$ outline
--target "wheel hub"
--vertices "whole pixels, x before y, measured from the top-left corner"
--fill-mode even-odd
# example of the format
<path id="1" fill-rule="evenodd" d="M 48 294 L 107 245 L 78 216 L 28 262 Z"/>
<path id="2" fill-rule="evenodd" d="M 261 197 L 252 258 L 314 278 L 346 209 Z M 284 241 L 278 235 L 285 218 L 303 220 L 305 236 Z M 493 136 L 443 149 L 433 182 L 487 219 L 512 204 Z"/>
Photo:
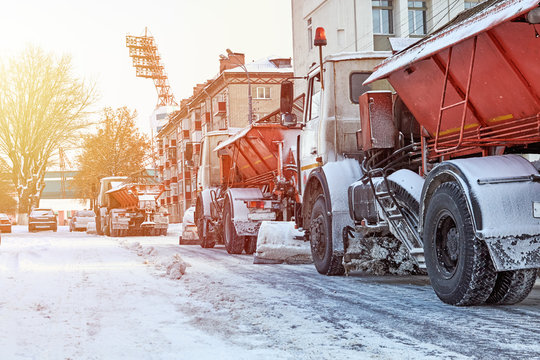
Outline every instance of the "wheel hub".
<path id="1" fill-rule="evenodd" d="M 445 278 L 450 278 L 455 274 L 458 265 L 460 236 L 459 231 L 452 216 L 449 212 L 444 212 L 438 218 L 435 237 L 435 246 L 437 258 L 438 268 Z"/>
<path id="2" fill-rule="evenodd" d="M 456 261 L 458 257 L 458 245 L 459 235 L 457 230 L 454 226 L 453 228 L 449 229 L 447 235 L 447 244 L 448 254 L 450 258 L 452 261 Z"/>

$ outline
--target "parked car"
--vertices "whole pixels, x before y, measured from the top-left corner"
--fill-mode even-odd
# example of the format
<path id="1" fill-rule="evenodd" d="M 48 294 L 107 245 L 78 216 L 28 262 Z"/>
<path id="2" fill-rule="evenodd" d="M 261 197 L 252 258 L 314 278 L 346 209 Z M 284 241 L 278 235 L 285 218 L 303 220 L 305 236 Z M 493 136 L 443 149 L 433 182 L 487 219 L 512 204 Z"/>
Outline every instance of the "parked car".
<path id="1" fill-rule="evenodd" d="M 37 230 L 47 229 L 52 229 L 55 233 L 57 230 L 57 216 L 52 209 L 41 209 L 40 208 L 32 210 L 29 217 L 28 227 L 29 233 Z"/>
<path id="2" fill-rule="evenodd" d="M 11 228 L 12 226 L 10 218 L 6 214 L 2 213 L 0 213 L 0 231 L 3 233 L 11 233 L 12 229 Z"/>
<path id="3" fill-rule="evenodd" d="M 70 232 L 75 231 L 86 231 L 89 222 L 95 222 L 95 213 L 90 210 L 81 210 L 77 211 L 74 211 L 72 216 L 69 222 L 69 228 Z"/>

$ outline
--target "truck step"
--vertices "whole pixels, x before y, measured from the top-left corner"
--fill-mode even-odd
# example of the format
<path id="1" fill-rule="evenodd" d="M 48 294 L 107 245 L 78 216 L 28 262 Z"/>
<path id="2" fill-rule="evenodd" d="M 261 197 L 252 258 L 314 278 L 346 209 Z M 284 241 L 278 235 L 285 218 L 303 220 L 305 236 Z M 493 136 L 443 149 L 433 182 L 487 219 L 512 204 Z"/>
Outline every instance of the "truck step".
<path id="1" fill-rule="evenodd" d="M 390 214 L 388 215 L 388 219 L 392 221 L 401 220 L 403 219 L 403 216 L 399 213 L 397 214 Z"/>

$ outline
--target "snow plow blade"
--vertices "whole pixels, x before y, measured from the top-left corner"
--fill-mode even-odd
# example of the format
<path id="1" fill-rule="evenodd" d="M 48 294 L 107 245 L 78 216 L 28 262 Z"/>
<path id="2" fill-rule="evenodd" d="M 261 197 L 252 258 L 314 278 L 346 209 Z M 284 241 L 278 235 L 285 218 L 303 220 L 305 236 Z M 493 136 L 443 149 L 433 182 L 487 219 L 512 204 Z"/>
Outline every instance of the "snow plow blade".
<path id="1" fill-rule="evenodd" d="M 182 230 L 181 234 L 179 237 L 179 245 L 200 245 L 200 241 L 197 234 L 197 230 L 196 226 L 192 225 L 186 225 Z"/>
<path id="2" fill-rule="evenodd" d="M 312 263 L 311 251 L 309 242 L 303 241 L 303 232 L 296 229 L 294 222 L 274 221 L 262 221 L 257 238 L 257 248 L 254 257 L 254 264 L 279 264 L 283 263 L 292 264 L 301 264 Z"/>

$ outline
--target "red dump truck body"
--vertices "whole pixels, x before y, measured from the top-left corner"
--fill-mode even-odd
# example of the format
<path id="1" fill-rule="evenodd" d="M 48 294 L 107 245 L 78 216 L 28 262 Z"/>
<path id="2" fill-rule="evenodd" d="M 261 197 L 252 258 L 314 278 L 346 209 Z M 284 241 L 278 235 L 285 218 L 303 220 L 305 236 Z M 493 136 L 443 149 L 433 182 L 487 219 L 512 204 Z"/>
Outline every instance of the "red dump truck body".
<path id="1" fill-rule="evenodd" d="M 301 130 L 297 128 L 291 129 L 275 123 L 254 123 L 218 146 L 215 150 L 220 152 L 222 176 L 224 184 L 228 187 L 245 187 L 268 186 L 270 191 L 274 191 L 279 180 L 288 182 L 294 186 L 297 182 L 297 176 L 295 156 L 294 151 L 296 147 L 297 138 Z"/>
<path id="2" fill-rule="evenodd" d="M 488 1 L 483 4 L 463 13 L 442 29 L 425 39 L 390 58 L 379 66 L 366 83 L 385 78 L 389 81 L 408 108 L 432 140 L 429 145 L 429 158 L 439 157 L 446 154 L 454 156 L 462 154 L 479 152 L 482 146 L 508 146 L 540 141 L 538 130 L 540 101 L 540 49 L 537 31 L 526 19 L 527 14 L 538 6 L 538 0 L 518 0 L 514 1 Z"/>

